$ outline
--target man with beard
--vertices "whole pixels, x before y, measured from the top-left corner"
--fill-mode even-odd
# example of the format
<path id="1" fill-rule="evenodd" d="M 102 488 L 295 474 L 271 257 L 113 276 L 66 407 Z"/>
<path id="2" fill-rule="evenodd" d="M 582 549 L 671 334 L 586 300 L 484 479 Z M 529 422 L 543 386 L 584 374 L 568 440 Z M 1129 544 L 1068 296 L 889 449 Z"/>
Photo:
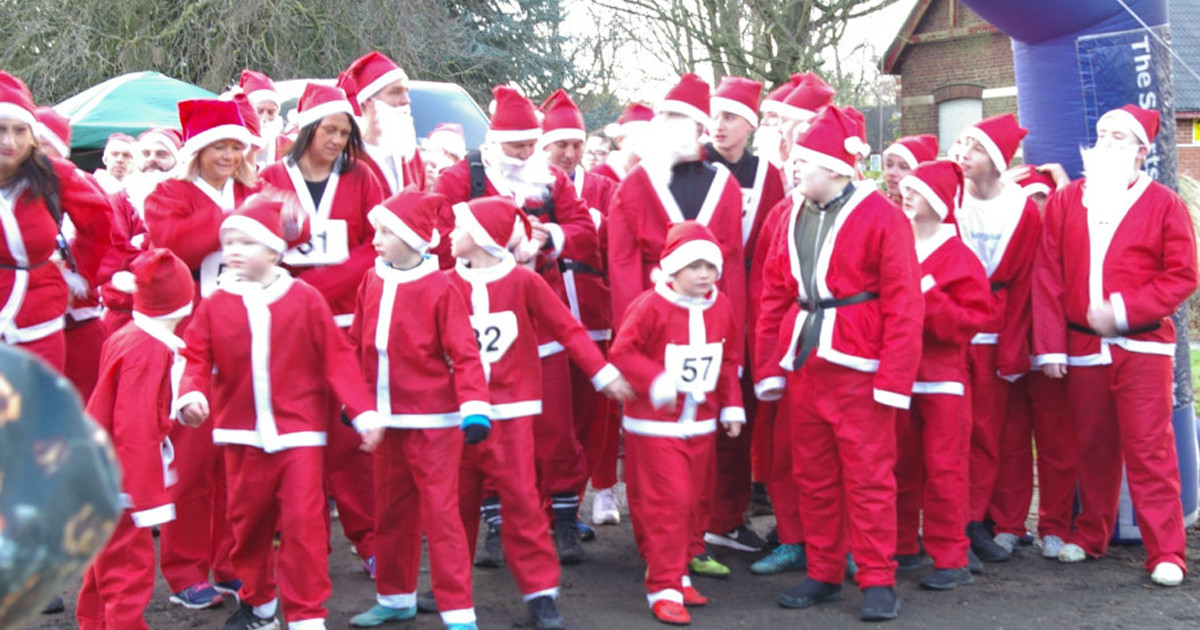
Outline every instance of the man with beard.
<path id="1" fill-rule="evenodd" d="M 789 80 L 769 92 L 762 102 L 760 108 L 761 117 L 753 139 L 754 154 L 768 161 L 778 168 L 782 168 L 787 156 L 788 143 L 784 139 L 781 127 L 783 120 L 780 114 L 781 107 L 788 94 L 799 85 L 804 75 L 797 73 L 790 76 Z M 791 189 L 791 183 L 786 181 L 786 188 Z"/>
<path id="2" fill-rule="evenodd" d="M 127 184 L 123 190 L 110 197 L 114 210 L 114 238 L 129 244 L 135 251 L 146 248 L 147 230 L 143 220 L 143 208 L 145 199 L 158 184 L 167 178 L 174 167 L 182 144 L 182 139 L 178 132 L 172 129 L 157 127 L 147 130 L 138 136 L 135 148 L 137 170 L 127 178 Z"/>
<path id="3" fill-rule="evenodd" d="M 108 138 L 102 156 L 103 169 L 97 169 L 94 173 L 95 178 L 107 194 L 113 194 L 123 189 L 126 177 L 133 169 L 133 153 L 134 139 L 125 133 L 113 133 Z"/>
<path id="4" fill-rule="evenodd" d="M 412 114 L 407 74 L 391 59 L 379 52 L 374 51 L 354 60 L 344 74 L 352 81 L 338 81 L 351 99 L 356 99 L 362 110 L 363 118 L 360 122 L 366 152 L 365 161 L 385 188 L 385 196 L 390 196 L 410 186 L 420 190 L 425 190 L 425 170 L 420 157 Z"/>
<path id="5" fill-rule="evenodd" d="M 280 136 L 283 130 L 284 122 L 280 112 L 281 99 L 272 80 L 263 73 L 244 68 L 239 80 L 239 85 L 253 108 L 260 125 L 260 134 L 264 144 L 262 150 L 256 156 L 260 169 L 275 162 L 283 153 L 280 149 Z"/>
<path id="6" fill-rule="evenodd" d="M 1050 197 L 1045 210 L 1045 225 L 1035 273 L 1035 359 L 1050 378 L 1066 378 L 1068 408 L 1080 446 L 1079 482 L 1082 510 L 1058 560 L 1071 563 L 1105 555 L 1118 509 L 1123 463 L 1153 583 L 1177 587 L 1184 578 L 1186 545 L 1175 440 L 1171 422 L 1175 328 L 1170 316 L 1197 288 L 1197 256 L 1193 226 L 1186 206 L 1176 194 L 1141 171 L 1159 130 L 1160 113 L 1130 105 L 1105 113 L 1097 123 L 1097 145 L 1083 151 L 1085 179 L 1077 180 Z"/>
<path id="7" fill-rule="evenodd" d="M 641 103 L 634 102 L 627 105 L 613 126 L 612 139 L 616 148 L 608 153 L 604 162 L 592 168 L 594 173 L 608 178 L 618 183 L 623 180 L 637 164 L 640 158 L 639 149 L 644 140 L 649 121 L 653 118 L 654 111 Z"/>

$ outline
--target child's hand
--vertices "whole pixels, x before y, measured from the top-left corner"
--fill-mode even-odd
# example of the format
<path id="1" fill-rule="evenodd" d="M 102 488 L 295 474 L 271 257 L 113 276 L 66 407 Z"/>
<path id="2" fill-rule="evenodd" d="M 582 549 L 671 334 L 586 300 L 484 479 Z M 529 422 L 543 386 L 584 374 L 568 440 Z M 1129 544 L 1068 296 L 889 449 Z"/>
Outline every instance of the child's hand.
<path id="1" fill-rule="evenodd" d="M 633 388 L 623 376 L 618 376 L 618 378 L 600 391 L 608 398 L 621 402 L 631 400 L 635 394 Z"/>
<path id="2" fill-rule="evenodd" d="M 210 409 L 206 400 L 201 400 L 188 404 L 182 408 L 180 415 L 181 419 L 187 426 L 195 428 L 204 422 L 210 414 Z"/>
<path id="3" fill-rule="evenodd" d="M 381 442 L 384 436 L 385 428 L 375 428 L 367 431 L 361 435 L 362 439 L 360 450 L 368 453 L 373 452 Z"/>
<path id="4" fill-rule="evenodd" d="M 726 433 L 729 438 L 736 438 L 740 435 L 744 422 L 721 422 L 724 428 Z"/>

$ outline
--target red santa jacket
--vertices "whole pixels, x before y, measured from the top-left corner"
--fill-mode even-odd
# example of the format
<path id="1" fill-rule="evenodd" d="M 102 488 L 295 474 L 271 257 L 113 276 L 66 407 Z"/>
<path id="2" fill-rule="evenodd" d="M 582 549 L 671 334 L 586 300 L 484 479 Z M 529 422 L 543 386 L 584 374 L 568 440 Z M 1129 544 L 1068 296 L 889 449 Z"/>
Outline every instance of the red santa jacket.
<path id="1" fill-rule="evenodd" d="M 761 298 L 763 290 L 763 273 L 770 250 L 779 230 L 786 226 L 790 213 L 797 204 L 803 204 L 804 198 L 794 189 L 787 193 L 769 209 L 762 221 L 752 254 L 747 280 L 748 308 L 747 312 L 749 324 L 747 364 L 757 365 L 756 350 L 757 336 L 754 332 L 761 312 Z"/>
<path id="2" fill-rule="evenodd" d="M 268 185 L 295 192 L 310 221 L 312 236 L 307 242 L 286 252 L 283 259 L 284 265 L 296 277 L 318 289 L 328 302 L 340 327 L 349 327 L 355 307 L 355 290 L 367 270 L 371 268 L 375 255 L 372 243 L 374 232 L 367 219 L 367 213 L 383 199 L 382 188 L 368 167 L 359 161 L 345 173 L 331 172 L 319 205 L 314 203 L 298 167 L 286 159 L 265 167 L 259 178 Z M 341 235 L 343 224 L 345 233 L 344 244 L 327 242 L 330 236 Z"/>
<path id="3" fill-rule="evenodd" d="M 349 332 L 352 343 L 356 346 L 365 378 L 376 394 L 376 406 L 388 428 L 457 428 L 465 416 L 477 414 L 490 415 L 487 384 L 465 302 L 439 267 L 436 258 L 428 258 L 412 270 L 393 269 L 377 258 L 373 270 L 365 275 L 359 287 L 353 324 Z"/>
<path id="4" fill-rule="evenodd" d="M 174 421 L 173 406 L 183 368 L 183 360 L 179 354 L 184 345 L 182 340 L 159 323 L 139 314 L 134 321 L 121 328 L 106 340 L 101 355 L 98 381 L 87 404 L 87 414 L 110 435 L 122 471 L 123 501 L 137 527 L 148 527 L 175 520 L 175 508 L 166 489 L 174 483 L 174 472 L 169 467 L 173 457 L 173 450 L 167 437 Z"/>
<path id="5" fill-rule="evenodd" d="M 584 260 L 564 259 L 562 275 L 568 305 L 573 315 L 582 322 L 594 340 L 603 342 L 612 338 L 611 295 L 605 270 L 606 250 L 606 220 L 609 204 L 618 184 L 606 178 L 585 172 L 581 167 L 577 167 L 571 179 L 577 194 L 586 204 L 598 237 L 598 247 L 596 253 Z"/>
<path id="6" fill-rule="evenodd" d="M 419 151 L 416 151 L 411 159 L 400 158 L 400 165 L 398 169 L 383 169 L 378 162 L 378 156 L 373 154 L 373 149 L 370 145 L 366 145 L 367 149 L 360 157 L 361 162 L 370 170 L 379 184 L 384 197 L 389 197 L 407 188 L 414 188 L 418 190 L 426 190 L 425 168 Z M 387 160 L 395 160 L 395 156 L 389 156 Z M 397 170 L 400 177 L 402 181 L 397 181 Z"/>
<path id="7" fill-rule="evenodd" d="M 201 302 L 185 333 L 187 366 L 177 407 L 181 408 L 200 399 L 208 400 L 214 417 L 213 442 L 220 444 L 240 444 L 258 447 L 269 453 L 296 447 L 326 445 L 331 394 L 342 403 L 360 431 L 378 426 L 373 400 L 366 387 L 353 350 L 346 337 L 335 325 L 328 305 L 316 289 L 278 269 L 279 276 L 267 285 L 241 281 L 230 274 L 223 275 L 217 291 Z"/>
<path id="8" fill-rule="evenodd" d="M 637 398 L 625 404 L 623 426 L 627 432 L 652 436 L 687 437 L 712 433 L 718 422 L 745 422 L 738 373 L 742 342 L 730 301 L 716 290 L 704 298 L 692 298 L 678 294 L 661 282 L 638 296 L 630 306 L 625 320 L 610 351 L 611 359 L 635 390 Z M 674 410 L 665 407 L 673 399 L 676 404 Z"/>
<path id="9" fill-rule="evenodd" d="M 498 265 L 474 270 L 461 260 L 448 275 L 470 307 L 472 326 L 475 330 L 488 379 L 493 420 L 539 415 L 542 411 L 539 340 L 545 338 L 562 345 L 572 361 L 591 377 L 592 385 L 600 391 L 621 375 L 607 362 L 586 331 L 540 276 L 526 268 L 517 265 L 511 256 L 505 256 Z"/>
<path id="10" fill-rule="evenodd" d="M 1028 340 L 1032 325 L 1031 282 L 1033 263 L 1041 227 L 1036 205 L 1022 193 L 1017 185 L 1006 184 L 998 197 L 983 201 L 965 195 L 963 206 L 955 213 L 962 240 L 982 262 L 990 280 L 993 297 L 993 318 L 971 342 L 997 345 L 996 369 L 999 376 L 1012 380 L 1028 372 L 1030 367 Z"/>
<path id="11" fill-rule="evenodd" d="M 801 285 L 801 272 L 793 233 L 802 205 L 797 205 L 777 232 L 765 265 L 761 312 L 757 325 L 756 392 L 762 400 L 776 397 L 762 394 L 779 391 L 785 386 L 784 371 L 792 371 L 806 311 L 800 309 L 797 301 L 840 299 L 866 292 L 876 293 L 879 298 L 826 310 L 814 354 L 836 365 L 874 374 L 874 398 L 882 404 L 907 409 L 920 356 L 923 304 L 920 288 L 920 271 L 916 258 L 911 225 L 900 209 L 875 189 L 870 181 L 849 184 L 857 188 L 839 212 L 816 264 L 818 295 L 810 297 Z"/>
<path id="12" fill-rule="evenodd" d="M 965 395 L 967 379 L 967 350 L 970 340 L 991 320 L 992 300 L 986 274 L 980 262 L 957 235 L 957 228 L 952 224 L 942 224 L 937 234 L 929 240 L 918 244 L 916 250 L 921 272 L 921 289 L 924 295 L 925 313 L 921 358 L 913 388 L 913 394 L 944 394 Z"/>
<path id="13" fill-rule="evenodd" d="M 614 321 L 618 328 L 628 306 L 637 295 L 653 286 L 652 272 L 657 269 L 669 227 L 685 219 L 667 185 L 654 183 L 646 171 L 640 166 L 631 171 L 618 188 L 610 205 L 608 235 L 609 269 Z M 716 238 L 726 262 L 719 285 L 720 289 L 732 302 L 736 321 L 745 322 L 746 306 L 746 272 L 744 264 L 736 264 L 744 258 L 741 224 L 742 202 L 741 188 L 725 168 L 718 167 L 707 197 L 696 220 L 709 228 Z"/>
<path id="14" fill-rule="evenodd" d="M 1112 208 L 1103 214 L 1084 207 L 1081 199 L 1086 180 L 1077 180 L 1050 197 L 1045 209 L 1045 224 L 1037 259 L 1034 287 L 1034 341 L 1037 364 L 1062 363 L 1073 365 L 1101 365 L 1111 363 L 1110 345 L 1118 345 L 1129 351 L 1173 356 L 1176 337 L 1171 315 L 1197 289 L 1197 255 L 1193 226 L 1188 210 L 1177 195 L 1141 172 L 1123 199 L 1115 200 Z M 1086 328 L 1088 306 L 1110 300 L 1122 336 L 1106 339 L 1069 329 L 1069 324 Z M 1100 222 L 1109 222 L 1108 234 Z"/>

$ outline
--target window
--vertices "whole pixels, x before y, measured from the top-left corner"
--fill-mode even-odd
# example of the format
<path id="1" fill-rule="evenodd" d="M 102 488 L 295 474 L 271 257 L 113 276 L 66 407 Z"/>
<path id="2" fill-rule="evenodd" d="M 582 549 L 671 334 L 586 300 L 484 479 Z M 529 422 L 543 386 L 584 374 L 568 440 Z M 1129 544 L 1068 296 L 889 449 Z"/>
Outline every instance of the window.
<path id="1" fill-rule="evenodd" d="M 940 153 L 945 153 L 953 144 L 963 129 L 976 123 L 982 119 L 982 100 L 978 98 L 955 98 L 938 103 L 938 127 L 939 147 Z"/>

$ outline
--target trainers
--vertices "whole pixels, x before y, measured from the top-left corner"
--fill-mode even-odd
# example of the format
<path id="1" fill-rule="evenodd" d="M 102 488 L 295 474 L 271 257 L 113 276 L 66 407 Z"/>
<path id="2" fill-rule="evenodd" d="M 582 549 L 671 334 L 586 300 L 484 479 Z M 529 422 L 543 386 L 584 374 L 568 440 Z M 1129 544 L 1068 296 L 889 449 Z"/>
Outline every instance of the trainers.
<path id="1" fill-rule="evenodd" d="M 228 618 L 222 630 L 278 630 L 280 626 L 278 621 L 273 617 L 260 617 L 254 613 L 252 606 L 246 603 L 242 603 L 237 611 Z"/>
<path id="2" fill-rule="evenodd" d="M 573 522 L 555 524 L 553 537 L 561 565 L 573 565 L 581 563 L 585 560 L 586 554 L 581 544 L 579 531 Z"/>
<path id="3" fill-rule="evenodd" d="M 242 580 L 234 578 L 234 580 L 226 581 L 214 581 L 211 586 L 218 592 L 223 595 L 236 596 L 243 584 Z"/>
<path id="4" fill-rule="evenodd" d="M 706 551 L 706 553 L 695 556 L 690 560 L 688 568 L 690 572 L 699 575 L 716 578 L 727 578 L 730 574 L 730 569 L 715 559 L 711 554 Z"/>
<path id="5" fill-rule="evenodd" d="M 683 586 L 681 590 L 683 597 L 683 602 L 685 606 L 695 607 L 699 607 L 707 605 L 709 599 L 692 586 Z"/>
<path id="6" fill-rule="evenodd" d="M 740 551 L 755 552 L 763 550 L 767 544 L 759 536 L 743 523 L 734 529 L 721 535 L 705 533 L 704 537 L 705 543 L 721 546 Z"/>
<path id="7" fill-rule="evenodd" d="M 1171 587 L 1178 586 L 1182 583 L 1184 576 L 1183 570 L 1180 566 L 1173 563 L 1164 561 L 1157 564 L 1154 569 L 1151 575 L 1151 580 L 1157 585 Z"/>
<path id="8" fill-rule="evenodd" d="M 684 605 L 677 602 L 663 599 L 655 602 L 652 606 L 652 612 L 654 616 L 658 621 L 671 625 L 689 625 L 691 621 L 690 614 Z"/>
<path id="9" fill-rule="evenodd" d="M 446 626 L 446 630 L 478 630 L 477 622 L 471 621 L 473 622 L 457 623 L 448 623 Z"/>
<path id="10" fill-rule="evenodd" d="M 591 542 L 596 540 L 596 530 L 576 516 L 575 523 L 581 542 Z"/>
<path id="11" fill-rule="evenodd" d="M 806 608 L 820 603 L 838 601 L 842 600 L 842 586 L 838 584 L 825 583 L 806 577 L 800 584 L 785 591 L 779 595 L 778 602 L 782 607 L 797 609 Z"/>
<path id="12" fill-rule="evenodd" d="M 531 619 L 538 630 L 565 630 L 565 621 L 558 609 L 554 597 L 544 595 L 529 600 L 527 604 Z"/>
<path id="13" fill-rule="evenodd" d="M 376 627 L 388 622 L 410 620 L 416 616 L 418 607 L 414 606 L 407 608 L 396 608 L 375 604 L 369 610 L 354 616 L 350 620 L 350 626 L 363 628 Z"/>
<path id="14" fill-rule="evenodd" d="M 1001 562 L 1006 561 L 1011 557 L 1011 553 L 1007 551 L 993 540 L 983 523 L 977 521 L 968 523 L 966 532 L 971 548 L 983 562 Z"/>
<path id="15" fill-rule="evenodd" d="M 199 582 L 181 591 L 173 594 L 169 598 L 169 602 L 181 605 L 188 609 L 197 610 L 219 607 L 223 602 L 223 597 L 209 582 Z"/>
<path id="16" fill-rule="evenodd" d="M 1079 545 L 1072 543 L 1067 543 L 1062 548 L 1056 557 L 1060 562 L 1067 563 L 1076 563 L 1084 561 L 1087 557 L 1085 550 Z"/>
<path id="17" fill-rule="evenodd" d="M 918 570 L 922 568 L 924 561 L 923 555 L 919 552 L 914 554 L 898 554 L 894 557 L 897 564 L 897 571 L 905 572 Z"/>
<path id="18" fill-rule="evenodd" d="M 476 567 L 487 568 L 499 568 L 504 566 L 504 559 L 501 541 L 501 525 L 489 526 L 482 549 L 478 550 L 476 556 L 474 564 Z"/>
<path id="19" fill-rule="evenodd" d="M 1049 535 L 1042 537 L 1042 549 L 1041 553 L 1044 558 L 1056 559 L 1063 548 L 1065 544 L 1064 540 L 1057 536 Z"/>
<path id="20" fill-rule="evenodd" d="M 847 560 L 845 574 L 845 579 L 853 581 L 857 573 L 858 569 L 857 565 L 853 557 L 849 552 L 846 556 Z"/>
<path id="21" fill-rule="evenodd" d="M 750 570 L 755 575 L 767 575 L 776 574 L 788 571 L 803 571 L 806 567 L 806 551 L 803 544 L 783 544 L 776 548 L 769 554 L 751 565 Z"/>
<path id="22" fill-rule="evenodd" d="M 433 591 L 432 590 L 419 594 L 417 598 L 417 612 L 421 614 L 437 614 L 439 611 Z"/>
<path id="23" fill-rule="evenodd" d="M 984 566 L 982 562 L 972 549 L 968 548 L 968 567 L 971 573 L 975 575 L 979 575 L 984 573 Z"/>
<path id="24" fill-rule="evenodd" d="M 1004 550 L 1011 555 L 1021 540 L 1017 535 L 1009 533 L 1001 533 L 994 536 L 993 541 Z"/>
<path id="25" fill-rule="evenodd" d="M 964 566 L 956 569 L 935 568 L 927 574 L 919 583 L 921 588 L 940 591 L 951 590 L 959 586 L 973 584 L 974 580 L 968 567 Z"/>
<path id="26" fill-rule="evenodd" d="M 863 589 L 864 601 L 860 611 L 860 619 L 864 621 L 881 621 L 894 619 L 898 617 L 900 606 L 898 598 L 893 587 L 887 586 L 876 586 Z"/>
<path id="27" fill-rule="evenodd" d="M 614 488 L 606 488 L 595 493 L 592 506 L 592 522 L 596 525 L 614 525 L 619 524 L 621 520 L 616 495 Z"/>

